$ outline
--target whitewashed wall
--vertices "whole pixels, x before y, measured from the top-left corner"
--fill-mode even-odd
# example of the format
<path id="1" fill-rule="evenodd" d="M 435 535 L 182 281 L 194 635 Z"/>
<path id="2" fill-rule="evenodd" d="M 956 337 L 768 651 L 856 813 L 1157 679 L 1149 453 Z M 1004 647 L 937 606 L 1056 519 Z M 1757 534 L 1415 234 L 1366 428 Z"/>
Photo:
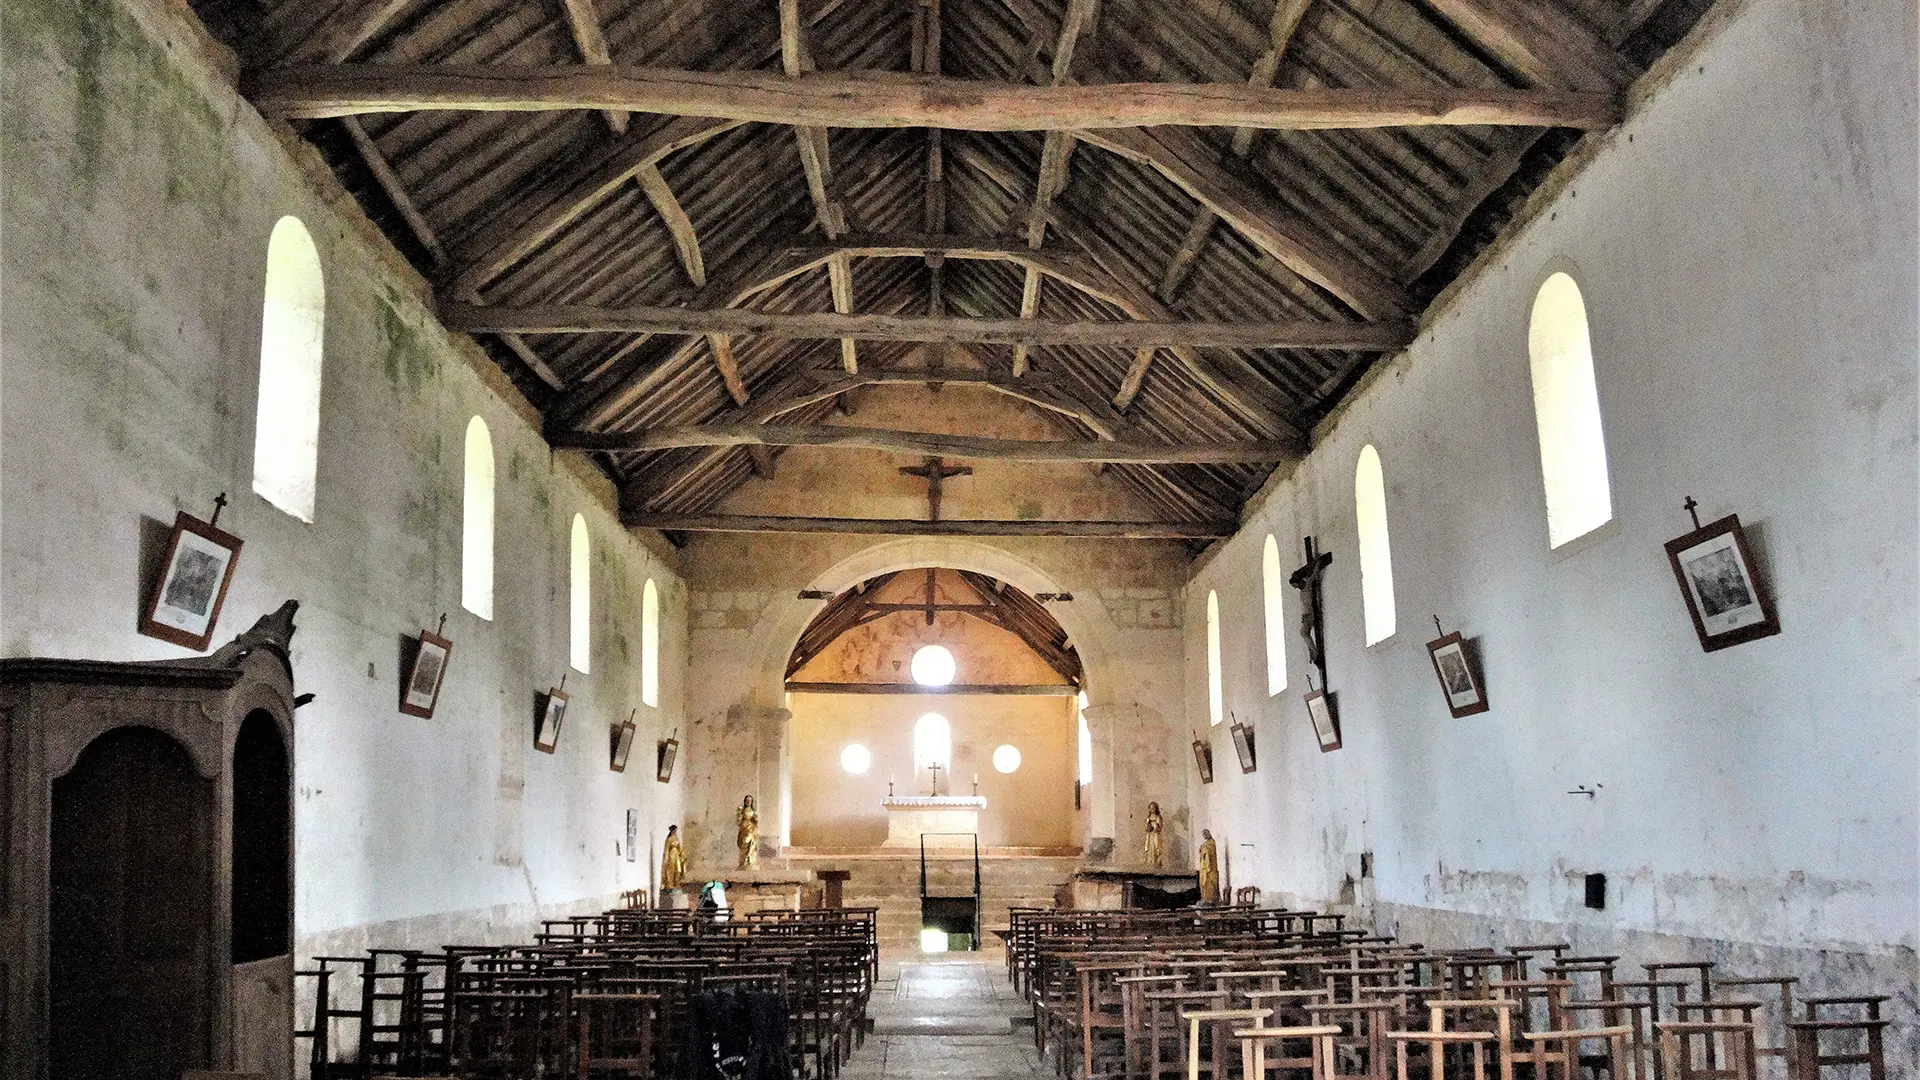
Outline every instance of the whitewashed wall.
<path id="1" fill-rule="evenodd" d="M 1725 4 L 1698 48 L 1565 187 L 1332 422 L 1305 463 L 1252 510 L 1243 531 L 1195 573 L 1186 595 L 1187 715 L 1205 725 L 1205 595 L 1217 588 L 1223 611 L 1227 707 L 1259 728 L 1260 771 L 1193 788 L 1197 820 L 1231 841 L 1236 879 L 1311 902 L 1349 902 L 1414 940 L 1516 943 L 1524 935 L 1563 934 L 1634 961 L 1702 951 L 1752 975 L 1785 968 L 1820 984 L 1898 993 L 1912 1018 L 1916 913 L 1916 423 L 1914 7 L 1909 0 Z M 1588 301 L 1616 518 L 1596 536 L 1549 552 L 1529 379 L 1526 326 L 1535 289 L 1556 268 L 1574 273 Z M 1704 521 L 1737 512 L 1755 543 L 1785 631 L 1711 656 L 1699 648 L 1661 546 L 1690 527 L 1680 502 L 1694 495 Z M 1345 749 L 1322 755 L 1307 724 L 1298 596 L 1288 589 L 1289 691 L 1267 698 L 1260 591 L 1261 541 L 1271 531 L 1290 573 L 1309 533 L 1335 554 L 1326 589 L 1330 676 L 1344 722 Z M 1399 632 L 1364 646 L 1353 496 L 1355 457 L 1370 442 L 1384 459 Z M 1470 719 L 1448 717 L 1425 650 L 1435 615 L 1480 643 L 1493 711 Z M 1608 910 L 1582 907 L 1582 877 L 1608 874 Z"/>
<path id="2" fill-rule="evenodd" d="M 297 938 L 302 952 L 407 940 L 422 945 L 514 936 L 553 912 L 604 906 L 649 881 L 652 845 L 679 813 L 679 788 L 652 779 L 652 742 L 681 721 L 687 594 L 672 565 L 617 525 L 606 484 L 585 465 L 547 450 L 526 406 L 481 355 L 439 328 L 420 301 L 424 289 L 311 159 L 301 160 L 206 64 L 197 34 L 139 0 L 114 5 L 25 0 L 4 8 L 4 289 L 0 321 L 0 653 L 132 660 L 183 657 L 185 650 L 134 634 L 144 518 L 170 524 L 177 508 L 205 517 L 217 492 L 233 498 L 220 523 L 246 540 L 216 645 L 289 597 L 301 601 L 293 663 L 299 690 L 318 697 L 299 712 L 296 738 Z M 307 526 L 250 492 L 261 295 L 268 232 L 283 213 L 303 218 L 326 265 L 327 311 L 316 519 Z M 460 609 L 462 459 L 465 424 L 476 413 L 491 427 L 498 479 L 495 619 L 486 622 Z M 556 755 L 532 751 L 533 698 L 568 670 L 568 533 L 574 513 L 585 514 L 593 544 L 593 673 L 568 678 L 572 710 Z M 662 588 L 662 707 L 642 710 L 635 768 L 618 775 L 607 769 L 607 729 L 639 704 L 639 598 L 649 576 Z M 437 716 L 427 721 L 396 711 L 400 642 L 446 612 L 455 650 Z M 624 857 L 627 809 L 642 813 L 638 860 Z"/>

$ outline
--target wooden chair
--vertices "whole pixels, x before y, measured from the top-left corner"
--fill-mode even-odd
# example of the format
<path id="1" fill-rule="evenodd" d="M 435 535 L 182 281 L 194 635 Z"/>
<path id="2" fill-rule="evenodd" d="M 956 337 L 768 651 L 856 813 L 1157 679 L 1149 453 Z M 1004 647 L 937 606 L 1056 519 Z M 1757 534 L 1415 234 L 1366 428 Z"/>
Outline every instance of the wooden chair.
<path id="1" fill-rule="evenodd" d="M 1785 1024 L 1794 1019 L 1794 992 L 1799 978 L 1792 976 L 1716 978 L 1713 985 L 1724 991 L 1760 990 L 1764 988 L 1773 991 L 1767 995 L 1767 1014 L 1757 1024 L 1755 1052 L 1758 1064 L 1764 1065 L 1770 1060 L 1779 1060 L 1783 1066 L 1783 1075 L 1789 1077 L 1796 1075 L 1793 1059 L 1794 1042 Z M 1776 1001 L 1778 1006 L 1777 1012 L 1771 1007 Z"/>
<path id="2" fill-rule="evenodd" d="M 1360 1072 L 1342 1072 L 1338 1054 L 1331 1065 L 1331 1080 L 1388 1080 L 1389 1071 L 1386 1033 L 1396 1005 L 1386 1001 L 1342 1002 L 1306 1005 L 1306 1010 L 1314 1026 L 1345 1022 L 1344 1034 L 1335 1040 L 1337 1053 L 1344 1039 L 1350 1050 L 1349 1057 L 1361 1063 Z"/>
<path id="3" fill-rule="evenodd" d="M 1343 1033 L 1339 1025 L 1308 1025 L 1288 1027 L 1235 1029 L 1231 1034 L 1240 1041 L 1242 1080 L 1264 1080 L 1270 1066 L 1283 1074 L 1303 1068 L 1307 1070 L 1310 1080 L 1333 1080 L 1335 1051 L 1334 1038 Z M 1308 1049 L 1307 1055 L 1268 1057 L 1270 1045 L 1289 1042 L 1304 1042 Z"/>
<path id="4" fill-rule="evenodd" d="M 1802 999 L 1807 1018 L 1787 1023 L 1794 1047 L 1792 1058 L 1796 1080 L 1820 1080 L 1822 1068 L 1866 1064 L 1870 1080 L 1885 1080 L 1884 1030 L 1890 1023 L 1881 1017 L 1881 1006 L 1889 998 L 1881 995 L 1863 996 L 1827 996 Z M 1851 1032 L 1859 1037 L 1854 1048 L 1835 1050 L 1823 1047 L 1822 1037 Z M 1842 1010 L 1854 1012 L 1852 1016 L 1834 1015 Z"/>
<path id="5" fill-rule="evenodd" d="M 1486 1080 L 1485 1055 L 1486 1045 L 1498 1039 L 1498 1033 L 1489 1031 L 1393 1031 L 1387 1037 L 1395 1043 L 1396 1073 L 1397 1080 L 1410 1080 L 1408 1045 L 1424 1045 L 1428 1054 L 1429 1080 L 1446 1080 L 1444 1067 L 1445 1051 L 1448 1046 L 1471 1047 L 1472 1080 Z"/>
<path id="6" fill-rule="evenodd" d="M 1607 1027 L 1522 1032 L 1522 1036 L 1530 1045 L 1525 1059 L 1532 1069 L 1532 1080 L 1578 1080 L 1584 1065 L 1595 1060 L 1594 1056 L 1581 1054 L 1581 1044 L 1592 1041 L 1603 1041 L 1607 1049 L 1601 1060 L 1609 1080 L 1639 1080 L 1637 1073 L 1638 1060 L 1630 1044 L 1634 1031 L 1629 1025 Z"/>
<path id="7" fill-rule="evenodd" d="M 1225 1048 L 1226 1040 L 1234 1031 L 1232 1024 L 1236 1021 L 1251 1021 L 1251 1028 L 1258 1029 L 1273 1011 L 1269 1009 L 1228 1009 L 1195 1010 L 1185 1011 L 1180 1014 L 1187 1025 L 1187 1080 L 1199 1080 L 1202 1071 L 1201 1054 L 1201 1036 L 1203 1028 L 1211 1031 L 1213 1035 L 1208 1075 L 1213 1080 L 1226 1080 L 1228 1075 Z"/>
<path id="8" fill-rule="evenodd" d="M 1657 1023 L 1663 1080 L 1753 1080 L 1755 1069 L 1753 1030 L 1752 1024 L 1720 1021 L 1677 1022 Z"/>
<path id="9" fill-rule="evenodd" d="M 645 1080 L 652 1076 L 655 1062 L 660 999 L 657 995 L 622 993 L 582 993 L 573 996 L 578 1036 L 575 1076 L 580 1080 L 595 1078 L 616 1078 L 620 1080 Z"/>

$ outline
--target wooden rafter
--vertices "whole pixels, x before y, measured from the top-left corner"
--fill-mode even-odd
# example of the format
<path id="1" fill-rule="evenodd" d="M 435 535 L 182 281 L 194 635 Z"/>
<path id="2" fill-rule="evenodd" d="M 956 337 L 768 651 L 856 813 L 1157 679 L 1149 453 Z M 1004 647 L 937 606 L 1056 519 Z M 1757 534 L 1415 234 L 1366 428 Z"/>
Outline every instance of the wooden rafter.
<path id="1" fill-rule="evenodd" d="M 1230 521 L 1055 521 L 1033 520 L 949 520 L 800 517 L 662 512 L 625 510 L 621 517 L 627 526 L 673 532 L 704 532 L 986 537 L 1040 537 L 1130 540 L 1213 540 L 1233 535 L 1238 523 Z"/>
<path id="2" fill-rule="evenodd" d="M 799 125 L 794 130 L 800 161 L 819 227 L 829 240 L 837 238 L 848 230 L 847 214 L 834 185 L 827 128 L 819 125 Z M 816 69 L 807 45 L 797 0 L 778 0 L 782 64 L 786 77 L 797 80 Z M 851 267 L 846 257 L 835 257 L 828 262 L 830 290 L 835 313 L 843 315 L 851 314 L 853 306 Z M 850 374 L 858 371 L 858 353 L 854 338 L 842 338 L 840 344 L 843 368 Z"/>
<path id="3" fill-rule="evenodd" d="M 1249 76 L 1248 85 L 1266 87 L 1274 85 L 1278 72 L 1294 33 L 1313 0 L 1276 0 L 1269 24 L 1269 46 L 1255 62 Z M 1156 291 L 1164 302 L 1173 303 L 1183 282 L 1206 244 L 1219 217 L 1210 207 L 1203 204 L 1195 213 L 1181 243 L 1163 269 Z M 1243 161 L 1250 157 L 1255 141 L 1256 129 L 1240 128 L 1234 131 L 1231 142 L 1231 151 L 1235 158 Z"/>
<path id="4" fill-rule="evenodd" d="M 563 0 L 570 32 L 585 64 L 612 67 L 613 61 L 603 30 L 595 0 Z M 616 134 L 625 134 L 630 116 L 625 110 L 609 109 L 601 112 L 610 129 Z"/>
<path id="5" fill-rule="evenodd" d="M 1051 202 L 1066 186 L 1074 139 L 1071 131 L 1051 130 L 1045 134 L 1032 203 L 1028 213 L 1025 231 L 1028 248 L 1037 249 L 1043 247 Z M 1090 30 L 1097 0 L 1068 0 L 1053 52 L 1050 86 L 1058 87 L 1071 83 L 1073 64 L 1079 38 Z M 1029 263 L 1025 270 L 1019 318 L 1032 319 L 1037 317 L 1043 284 L 1041 270 Z M 1018 342 L 1012 353 L 1012 374 L 1017 378 L 1026 373 L 1030 345 Z"/>
<path id="6" fill-rule="evenodd" d="M 1535 87 L 1556 87 L 1610 93 L 1631 82 L 1636 72 L 1602 34 L 1560 3 L 1540 3 L 1529 0 L 1425 0 L 1431 7 Z"/>
<path id="7" fill-rule="evenodd" d="M 321 118 L 379 112 L 621 110 L 811 127 L 922 128 L 980 131 L 1114 130 L 1174 126 L 1290 130 L 1430 126 L 1521 126 L 1602 129 L 1619 122 L 1622 105 L 1613 94 L 1560 91 L 1456 88 L 1284 90 L 1234 84 L 1116 83 L 1052 87 L 894 73 L 816 73 L 797 78 L 752 71 L 719 72 L 637 67 L 346 64 L 266 69 L 244 75 L 241 90 L 264 114 L 285 118 Z"/>
<path id="8" fill-rule="evenodd" d="M 444 303 L 438 312 L 449 330 L 560 334 L 604 332 L 693 335 L 755 334 L 785 338 L 1114 347 L 1173 346 L 1243 348 L 1302 348 L 1388 352 L 1410 344 L 1417 327 L 1407 320 L 1350 323 L 1319 320 L 1215 322 L 1193 320 L 1117 321 L 1105 322 L 816 313 L 763 312 L 739 308 L 596 307 L 580 305 L 513 307 Z"/>
<path id="9" fill-rule="evenodd" d="M 1266 463 L 1297 460 L 1304 448 L 1297 442 L 1245 442 L 1174 445 L 1137 442 L 1015 440 L 829 425 L 711 424 L 620 433 L 558 432 L 548 434 L 553 447 L 594 450 L 649 451 L 700 446 L 808 446 L 874 450 L 922 455 L 1009 461 L 1102 463 L 1107 462 L 1212 464 Z"/>

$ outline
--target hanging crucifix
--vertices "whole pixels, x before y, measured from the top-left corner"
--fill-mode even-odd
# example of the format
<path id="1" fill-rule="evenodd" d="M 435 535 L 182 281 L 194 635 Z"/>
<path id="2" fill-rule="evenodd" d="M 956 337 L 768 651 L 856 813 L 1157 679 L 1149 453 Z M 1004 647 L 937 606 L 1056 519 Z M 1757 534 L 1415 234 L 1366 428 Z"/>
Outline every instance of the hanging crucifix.
<path id="1" fill-rule="evenodd" d="M 1303 541 L 1305 563 L 1290 576 L 1289 584 L 1301 593 L 1301 614 L 1300 633 L 1306 645 L 1308 660 L 1319 670 L 1321 690 L 1328 688 L 1324 647 L 1322 608 L 1322 578 L 1333 557 L 1330 552 L 1317 552 L 1314 538 L 1306 537 Z"/>
<path id="2" fill-rule="evenodd" d="M 971 475 L 973 471 L 970 467 L 946 465 L 940 456 L 930 456 L 923 459 L 923 465 L 916 467 L 902 467 L 898 470 L 903 474 L 925 478 L 927 485 L 927 495 L 929 510 L 929 521 L 937 522 L 941 520 L 940 514 L 943 483 L 945 479 L 958 476 Z"/>

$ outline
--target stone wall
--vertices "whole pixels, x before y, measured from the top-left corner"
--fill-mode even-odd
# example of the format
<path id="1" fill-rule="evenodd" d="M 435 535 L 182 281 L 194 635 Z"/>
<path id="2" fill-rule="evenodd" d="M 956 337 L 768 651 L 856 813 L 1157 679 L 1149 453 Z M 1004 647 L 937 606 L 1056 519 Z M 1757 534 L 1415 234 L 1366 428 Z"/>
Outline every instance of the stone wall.
<path id="1" fill-rule="evenodd" d="M 1249 776 L 1224 763 L 1210 788 L 1190 782 L 1200 821 L 1232 848 L 1236 883 L 1263 885 L 1274 898 L 1376 911 L 1382 927 L 1441 946 L 1560 938 L 1637 963 L 1699 952 L 1742 974 L 1801 974 L 1810 988 L 1896 993 L 1903 1026 L 1888 1061 L 1912 1076 L 1920 750 L 1916 746 L 1916 419 L 1914 6 L 1901 0 L 1824 4 L 1750 0 L 1720 5 L 1696 39 L 1669 59 L 1625 124 L 1582 151 L 1519 230 L 1430 315 L 1414 347 L 1380 368 L 1319 433 L 1309 458 L 1251 505 L 1243 530 L 1197 567 L 1186 593 L 1186 717 L 1206 731 L 1205 601 L 1216 590 L 1222 610 L 1226 707 L 1257 728 L 1260 768 Z M 1539 284 L 1564 269 L 1585 293 L 1612 486 L 1613 520 L 1594 534 L 1550 551 L 1529 372 L 1528 318 Z M 1738 513 L 1780 616 L 1781 634 L 1707 654 L 1697 642 L 1662 546 L 1693 527 L 1681 502 L 1692 495 L 1703 521 Z M 1298 595 L 1285 589 L 1289 689 L 1267 695 L 1260 549 L 1271 532 L 1290 573 L 1309 534 L 1334 555 L 1325 587 L 1327 651 L 1345 747 L 1322 754 L 1306 719 Z M 1371 646 L 1363 633 L 1354 494 L 1357 456 L 1371 443 L 1384 464 L 1398 630 Z M 1492 711 L 1451 719 L 1426 652 L 1436 617 L 1478 642 Z M 1585 874 L 1607 874 L 1606 909 L 1583 907 Z"/>
<path id="2" fill-rule="evenodd" d="M 215 644 L 290 597 L 302 602 L 293 658 L 298 690 L 317 695 L 296 720 L 296 942 L 300 952 L 525 936 L 548 914 L 606 905 L 650 879 L 654 844 L 680 812 L 680 786 L 653 782 L 652 744 L 681 722 L 687 597 L 670 548 L 619 526 L 608 485 L 586 461 L 547 449 L 530 408 L 472 343 L 441 330 L 426 304 L 427 291 L 303 144 L 233 94 L 226 59 L 174 6 L 146 0 L 20 0 L 0 15 L 6 150 L 4 279 L 0 313 L 0 652 L 128 660 L 179 658 L 185 650 L 134 633 L 144 565 L 178 509 L 204 517 L 221 491 L 232 500 L 219 522 L 246 541 Z M 298 215 L 317 242 L 325 276 L 326 312 L 316 515 L 309 526 L 250 491 L 267 235 L 282 215 Z M 460 609 L 463 436 L 476 414 L 491 428 L 497 476 L 495 618 L 485 621 Z M 535 697 L 568 672 L 568 536 L 574 514 L 584 515 L 592 541 L 593 672 L 567 678 L 573 705 L 556 755 L 531 750 Z M 648 578 L 662 589 L 662 708 L 639 707 L 638 766 L 621 775 L 608 770 L 607 730 L 639 706 L 639 602 Z M 435 718 L 403 717 L 396 708 L 404 639 L 445 614 L 455 649 Z M 626 813 L 638 811 L 638 852 L 627 858 Z"/>

